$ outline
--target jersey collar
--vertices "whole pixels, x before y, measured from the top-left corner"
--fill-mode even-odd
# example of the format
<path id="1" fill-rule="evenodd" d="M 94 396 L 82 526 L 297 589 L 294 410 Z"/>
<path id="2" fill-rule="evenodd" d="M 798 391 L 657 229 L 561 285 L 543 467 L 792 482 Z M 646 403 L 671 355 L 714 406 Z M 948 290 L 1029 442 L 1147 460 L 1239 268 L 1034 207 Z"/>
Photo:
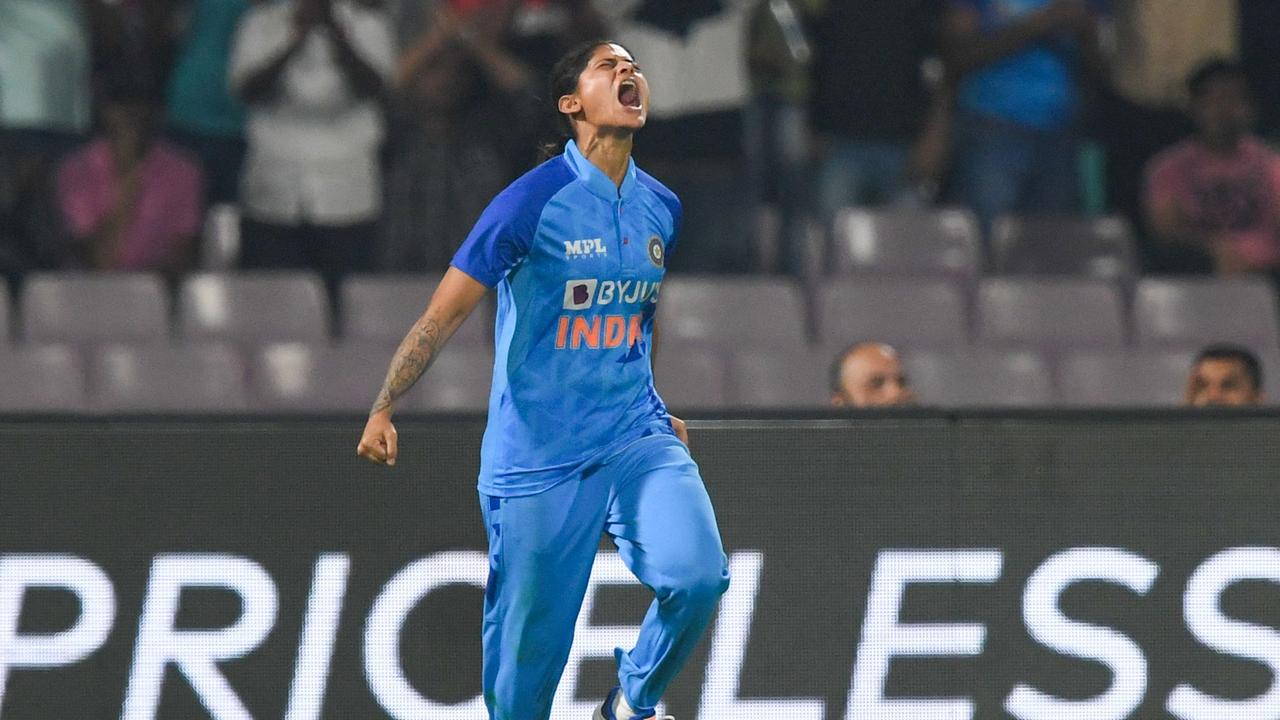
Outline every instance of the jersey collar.
<path id="1" fill-rule="evenodd" d="M 637 170 L 634 159 L 630 159 L 620 190 L 606 174 L 586 159 L 579 149 L 574 140 L 570 139 L 566 144 L 564 156 L 578 177 L 592 193 L 611 202 L 621 198 L 627 198 L 638 185 Z"/>

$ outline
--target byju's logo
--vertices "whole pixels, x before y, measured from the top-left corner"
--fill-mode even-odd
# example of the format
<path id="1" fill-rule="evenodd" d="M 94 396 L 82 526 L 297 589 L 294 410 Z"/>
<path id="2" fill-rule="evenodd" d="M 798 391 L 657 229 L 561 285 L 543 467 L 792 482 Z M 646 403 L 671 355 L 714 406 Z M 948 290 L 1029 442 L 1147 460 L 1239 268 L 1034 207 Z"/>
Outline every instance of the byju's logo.
<path id="1" fill-rule="evenodd" d="M 601 238 L 588 239 L 569 241 L 564 241 L 564 245 L 566 258 L 572 258 L 607 255 L 607 249 L 603 243 Z"/>
<path id="2" fill-rule="evenodd" d="M 592 306 L 598 283 L 598 279 L 584 279 L 582 280 L 571 280 L 566 283 L 563 301 L 563 308 L 569 310 L 578 310 L 587 308 Z"/>

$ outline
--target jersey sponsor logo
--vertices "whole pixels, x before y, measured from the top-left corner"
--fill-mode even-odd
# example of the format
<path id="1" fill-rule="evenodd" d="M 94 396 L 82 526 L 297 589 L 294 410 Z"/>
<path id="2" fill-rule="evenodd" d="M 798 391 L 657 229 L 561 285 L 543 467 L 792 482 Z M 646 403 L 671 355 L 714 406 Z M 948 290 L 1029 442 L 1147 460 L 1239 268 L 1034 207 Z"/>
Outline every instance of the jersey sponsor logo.
<path id="1" fill-rule="evenodd" d="M 563 308 L 567 310 L 581 310 L 596 306 L 610 305 L 616 303 L 632 304 L 643 303 L 656 303 L 662 281 L 577 279 L 566 282 L 563 298 Z"/>
<path id="2" fill-rule="evenodd" d="M 573 258 L 599 256 L 607 255 L 607 248 L 603 243 L 602 238 L 587 239 L 570 241 L 563 241 L 566 258 Z"/>
<path id="3" fill-rule="evenodd" d="M 658 268 L 663 268 L 665 260 L 665 247 L 658 235 L 654 235 L 649 238 L 647 245 L 647 252 L 648 258 L 653 265 Z"/>
<path id="4" fill-rule="evenodd" d="M 571 280 L 566 283 L 563 301 L 563 309 L 576 310 L 589 308 L 593 303 L 598 284 L 598 279 L 583 279 L 581 280 Z"/>

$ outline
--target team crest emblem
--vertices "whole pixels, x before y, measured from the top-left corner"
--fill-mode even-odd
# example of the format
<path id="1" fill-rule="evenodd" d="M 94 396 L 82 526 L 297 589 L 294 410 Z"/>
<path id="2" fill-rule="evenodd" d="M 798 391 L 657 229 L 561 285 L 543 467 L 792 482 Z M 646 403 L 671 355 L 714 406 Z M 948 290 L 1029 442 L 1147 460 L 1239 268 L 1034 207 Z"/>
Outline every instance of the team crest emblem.
<path id="1" fill-rule="evenodd" d="M 648 239 L 647 251 L 649 260 L 656 268 L 664 268 L 665 252 L 665 248 L 660 238 L 656 234 Z"/>

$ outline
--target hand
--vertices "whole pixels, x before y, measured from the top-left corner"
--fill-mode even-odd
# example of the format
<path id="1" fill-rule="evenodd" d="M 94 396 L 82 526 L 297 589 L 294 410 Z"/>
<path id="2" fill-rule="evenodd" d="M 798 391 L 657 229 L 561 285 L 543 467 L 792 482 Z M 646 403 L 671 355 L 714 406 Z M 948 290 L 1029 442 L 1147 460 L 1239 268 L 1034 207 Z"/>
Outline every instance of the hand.
<path id="1" fill-rule="evenodd" d="M 382 410 L 370 415 L 357 449 L 359 456 L 373 463 L 394 466 L 397 455 L 397 431 L 392 423 L 389 410 Z"/>
<path id="2" fill-rule="evenodd" d="M 681 419 L 673 415 L 668 414 L 668 419 L 678 439 L 688 447 L 689 441 L 686 423 Z"/>

